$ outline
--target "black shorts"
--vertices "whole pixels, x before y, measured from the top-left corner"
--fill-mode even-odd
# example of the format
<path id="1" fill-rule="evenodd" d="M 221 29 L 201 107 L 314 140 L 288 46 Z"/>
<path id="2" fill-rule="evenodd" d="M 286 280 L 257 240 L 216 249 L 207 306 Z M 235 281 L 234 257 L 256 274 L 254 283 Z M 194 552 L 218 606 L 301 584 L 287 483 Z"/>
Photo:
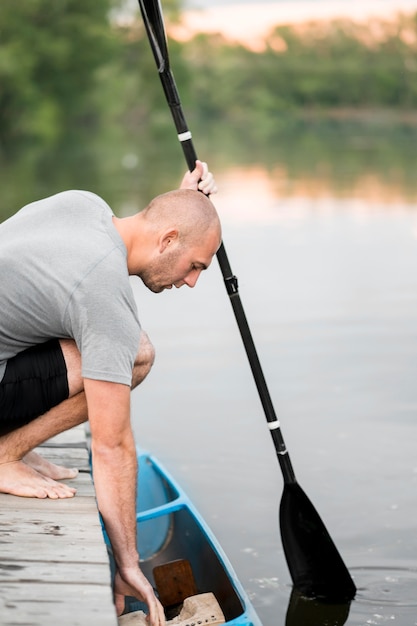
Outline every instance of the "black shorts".
<path id="1" fill-rule="evenodd" d="M 68 398 L 69 394 L 66 366 L 59 341 L 54 339 L 27 349 L 8 360 L 4 376 L 0 383 L 0 433 L 9 432 L 33 420 Z"/>

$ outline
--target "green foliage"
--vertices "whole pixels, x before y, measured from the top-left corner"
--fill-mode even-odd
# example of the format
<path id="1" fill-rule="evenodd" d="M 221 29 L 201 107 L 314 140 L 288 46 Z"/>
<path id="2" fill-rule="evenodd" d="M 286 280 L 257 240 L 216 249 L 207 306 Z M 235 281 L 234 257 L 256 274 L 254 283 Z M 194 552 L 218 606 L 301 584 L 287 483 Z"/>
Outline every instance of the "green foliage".
<path id="1" fill-rule="evenodd" d="M 110 142 L 121 133 L 147 143 L 147 152 L 158 151 L 159 139 L 172 132 L 172 126 L 136 2 L 127 0 L 1 0 L 0 5 L 0 144 L 6 151 L 26 140 L 52 147 L 75 136 L 86 142 L 94 132 Z M 263 52 L 254 52 L 240 45 L 232 45 L 218 36 L 199 35 L 187 43 L 169 42 L 170 57 L 188 119 L 194 124 L 220 120 L 237 128 L 253 128 L 265 138 L 272 132 L 291 130 L 297 121 L 338 114 L 349 117 L 353 112 L 375 110 L 413 111 L 417 105 L 417 16 L 402 16 L 395 22 L 373 22 L 366 26 L 338 20 L 325 26 L 320 22 L 301 26 L 279 26 L 270 34 Z M 181 0 L 163 0 L 163 8 L 167 24 L 180 16 Z M 131 19 L 120 20 L 127 13 Z"/>
<path id="2" fill-rule="evenodd" d="M 26 0 L 18 4 L 12 0 L 1 0 L 0 5 L 0 184 L 2 191 L 0 215 L 4 217 L 16 211 L 22 204 L 69 187 L 84 187 L 103 194 L 118 209 L 117 204 L 140 206 L 163 188 L 155 172 L 164 171 L 163 182 L 167 190 L 177 184 L 184 167 L 178 159 L 177 142 L 173 141 L 161 147 L 168 132 L 173 132 L 136 0 Z M 164 0 L 164 14 L 172 21 L 179 16 L 179 0 Z M 180 46 L 174 42 L 169 48 L 182 80 L 183 64 L 179 55 Z M 168 171 L 167 164 L 174 162 L 177 158 L 176 171 Z"/>
<path id="3" fill-rule="evenodd" d="M 266 49 L 260 53 L 252 52 L 240 46 L 232 46 L 217 36 L 197 36 L 186 47 L 186 54 L 193 77 L 195 104 L 202 117 L 214 118 L 225 117 L 231 124 L 241 124 L 246 118 L 265 127 L 267 133 L 269 124 L 280 124 L 291 115 L 303 112 L 316 113 L 357 109 L 392 108 L 402 111 L 415 109 L 417 102 L 417 17 L 400 17 L 397 22 L 373 22 L 368 25 L 359 25 L 346 21 L 337 21 L 328 24 L 314 23 L 301 27 L 279 26 L 272 32 L 266 43 Z"/>
<path id="4" fill-rule="evenodd" d="M 79 185 L 85 179 L 85 186 L 98 190 L 104 179 L 111 181 L 115 196 L 121 188 L 129 187 L 133 197 L 143 192 L 148 197 L 157 190 L 152 174 L 155 170 L 168 171 L 167 164 L 174 161 L 176 170 L 169 175 L 172 182 L 182 172 L 183 162 L 136 0 L 0 0 L 0 151 L 3 172 L 8 172 L 13 151 L 18 155 L 24 153 L 19 176 L 30 182 L 27 187 L 41 196 L 64 185 L 61 175 L 52 176 L 54 164 L 60 162 L 67 173 L 66 184 Z M 297 26 L 278 26 L 270 35 L 262 52 L 255 52 L 241 45 L 232 45 L 219 36 L 200 35 L 186 43 L 169 40 L 170 57 L 188 121 L 192 129 L 220 129 L 239 136 L 254 151 L 273 139 L 276 154 L 282 142 L 294 143 L 294 137 L 307 136 L 311 129 L 320 137 L 334 125 L 336 137 L 340 120 L 355 120 L 365 128 L 392 126 L 396 118 L 399 129 L 417 125 L 417 16 L 400 16 L 396 22 L 376 22 L 360 25 L 345 21 Z M 180 16 L 181 0 L 162 0 L 167 25 Z M 238 154 L 243 158 L 244 146 Z"/>
<path id="5" fill-rule="evenodd" d="M 367 164 L 384 173 L 384 179 L 402 179 L 415 193 L 414 170 L 417 127 L 417 16 L 403 17 L 392 23 L 375 22 L 361 26 L 346 22 L 275 28 L 261 53 L 227 42 L 219 36 L 198 36 L 186 44 L 169 40 L 170 57 L 188 121 L 193 131 L 200 154 L 209 161 L 216 172 L 230 163 L 285 163 L 290 179 L 323 176 L 326 171 L 333 179 L 357 178 Z M 24 203 L 69 187 L 85 187 L 103 195 L 120 213 L 145 204 L 153 195 L 177 185 L 184 168 L 184 162 L 141 19 L 136 0 L 0 0 L 0 216 L 10 215 Z M 162 0 L 166 24 L 178 19 L 182 0 Z"/>
<path id="6" fill-rule="evenodd" d="M 141 20 L 138 4 L 121 0 L 26 0 L 22 2 L 3 0 L 0 4 L 0 145 L 8 152 L 22 141 L 34 140 L 46 146 L 56 145 L 71 137 L 86 137 L 94 131 L 106 132 L 112 125 L 123 126 L 127 132 L 150 123 L 158 127 L 158 111 L 162 109 L 163 104 L 154 64 Z M 179 14 L 179 0 L 168 0 L 163 3 L 167 19 L 176 20 Z M 174 43 L 172 52 L 174 57 L 179 46 Z M 181 74 L 181 61 L 177 58 L 177 65 Z"/>
<path id="7" fill-rule="evenodd" d="M 1 0 L 0 10 L 0 140 L 7 144 L 29 137 L 48 142 L 66 134 L 78 126 L 87 127 L 98 123 L 99 110 L 94 100 L 94 89 L 96 82 L 96 73 L 103 63 L 117 53 L 117 43 L 114 32 L 109 26 L 108 15 L 112 4 L 110 0 L 26 0 L 22 3 L 11 0 Z"/>

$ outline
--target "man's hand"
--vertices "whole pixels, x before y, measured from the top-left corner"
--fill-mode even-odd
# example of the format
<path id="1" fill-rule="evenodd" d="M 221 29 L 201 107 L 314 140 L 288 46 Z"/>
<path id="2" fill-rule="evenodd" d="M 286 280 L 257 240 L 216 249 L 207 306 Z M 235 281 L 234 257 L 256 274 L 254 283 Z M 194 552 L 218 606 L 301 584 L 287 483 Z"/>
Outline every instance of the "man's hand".
<path id="1" fill-rule="evenodd" d="M 217 186 L 212 173 L 208 171 L 207 163 L 197 160 L 195 169 L 191 172 L 188 171 L 184 176 L 180 188 L 183 189 L 190 189 L 200 191 L 208 196 L 217 192 Z"/>
<path id="2" fill-rule="evenodd" d="M 132 596 L 147 604 L 149 611 L 149 626 L 165 626 L 165 617 L 163 607 L 155 595 L 152 587 L 139 568 L 140 567 L 123 570 L 123 572 L 117 571 L 115 576 L 114 593 L 117 615 L 120 615 L 124 609 L 124 596 Z"/>

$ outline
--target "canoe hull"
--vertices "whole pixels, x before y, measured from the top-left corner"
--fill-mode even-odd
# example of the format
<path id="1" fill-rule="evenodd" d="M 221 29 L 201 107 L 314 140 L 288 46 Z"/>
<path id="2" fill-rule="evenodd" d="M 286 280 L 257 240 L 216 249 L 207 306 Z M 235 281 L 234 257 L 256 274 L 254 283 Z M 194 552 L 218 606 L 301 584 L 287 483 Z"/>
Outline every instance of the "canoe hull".
<path id="1" fill-rule="evenodd" d="M 213 593 L 223 612 L 227 625 L 242 626 L 262 626 L 256 613 L 225 554 L 205 522 L 184 492 L 158 460 L 150 454 L 138 449 L 139 472 L 137 513 L 138 545 L 142 571 L 155 588 L 154 568 L 178 560 L 186 560 L 191 566 L 198 593 Z M 144 605 L 133 598 L 126 598 L 126 612 L 146 609 Z"/>

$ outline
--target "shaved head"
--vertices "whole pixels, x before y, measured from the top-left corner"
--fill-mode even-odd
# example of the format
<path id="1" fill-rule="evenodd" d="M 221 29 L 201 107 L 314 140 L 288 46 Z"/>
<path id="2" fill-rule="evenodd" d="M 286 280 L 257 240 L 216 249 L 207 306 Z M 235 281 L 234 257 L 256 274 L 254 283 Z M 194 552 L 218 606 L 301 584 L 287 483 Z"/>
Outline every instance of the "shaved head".
<path id="1" fill-rule="evenodd" d="M 155 197 L 146 208 L 130 217 L 120 218 L 113 217 L 113 221 L 126 247 L 129 274 L 139 276 L 147 287 L 156 293 L 174 287 L 178 288 L 184 285 L 194 287 L 202 271 L 208 268 L 221 243 L 221 227 L 218 215 L 211 201 L 203 193 L 189 189 L 179 189 Z"/>
<path id="2" fill-rule="evenodd" d="M 190 245 L 201 240 L 207 233 L 218 232 L 219 244 L 221 239 L 221 229 L 219 217 L 214 206 L 207 196 L 200 192 L 189 189 L 179 189 L 156 196 L 142 212 L 143 217 L 151 228 L 158 231 L 167 227 L 175 228 L 178 232 L 180 243 Z"/>

